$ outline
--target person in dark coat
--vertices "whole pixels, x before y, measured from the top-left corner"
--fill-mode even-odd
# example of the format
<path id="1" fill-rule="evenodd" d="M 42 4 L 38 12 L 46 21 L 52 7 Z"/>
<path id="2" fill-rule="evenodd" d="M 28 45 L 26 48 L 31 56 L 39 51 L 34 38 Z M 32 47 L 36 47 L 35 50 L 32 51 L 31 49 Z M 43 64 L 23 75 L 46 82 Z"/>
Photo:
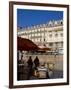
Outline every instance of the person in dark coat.
<path id="1" fill-rule="evenodd" d="M 35 68 L 36 70 L 39 65 L 39 60 L 37 56 L 36 57 L 34 61 Z"/>
<path id="2" fill-rule="evenodd" d="M 26 79 L 30 79 L 30 77 L 32 76 L 32 72 L 33 68 L 32 70 L 33 64 L 33 62 L 31 56 L 30 56 L 27 62 L 28 66 L 28 78 Z"/>
<path id="3" fill-rule="evenodd" d="M 33 62 L 31 56 L 30 56 L 27 62 L 28 66 L 28 67 L 32 68 L 33 64 Z"/>

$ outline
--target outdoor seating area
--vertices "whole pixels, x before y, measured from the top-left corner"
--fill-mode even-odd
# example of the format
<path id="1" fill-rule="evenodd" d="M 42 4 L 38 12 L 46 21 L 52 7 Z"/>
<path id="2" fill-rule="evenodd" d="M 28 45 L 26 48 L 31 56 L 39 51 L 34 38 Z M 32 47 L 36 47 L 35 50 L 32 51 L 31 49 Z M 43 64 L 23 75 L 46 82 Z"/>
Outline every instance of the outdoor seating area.
<path id="1" fill-rule="evenodd" d="M 56 63 L 50 62 L 44 63 L 46 62 L 41 62 L 41 59 L 40 61 L 36 55 L 36 58 L 35 59 L 37 58 L 36 63 L 34 59 L 34 61 L 33 61 L 31 56 L 29 56 L 29 59 L 25 61 L 20 60 L 20 62 L 18 62 L 17 67 L 18 71 L 17 69 L 17 79 L 20 80 L 27 80 L 31 79 L 29 80 L 40 79 L 52 79 L 59 78 L 63 78 L 63 71 L 61 70 L 56 70 L 55 67 L 57 68 L 56 65 Z"/>
<path id="2" fill-rule="evenodd" d="M 27 62 L 26 61 L 26 66 L 22 61 L 19 65 L 19 62 L 17 67 L 18 69 L 18 74 L 17 72 L 18 76 L 18 80 L 23 80 L 36 79 L 49 79 L 49 70 L 48 66 L 44 65 L 46 64 L 40 65 L 39 59 L 36 57 L 36 58 L 33 63 L 33 60 L 31 63 L 32 58 L 31 60 L 31 56 Z"/>
<path id="3" fill-rule="evenodd" d="M 39 48 L 41 47 L 39 47 L 30 40 L 23 38 L 19 37 L 17 38 L 18 46 L 18 52 L 19 52 L 21 53 L 20 58 L 19 60 L 19 53 L 17 53 L 17 80 L 27 80 L 42 79 L 46 79 L 59 78 L 63 78 L 63 73 L 62 66 L 61 67 L 59 66 L 60 64 L 62 65 L 62 61 L 63 63 L 62 59 L 62 55 L 58 55 L 56 51 L 56 53 L 51 51 L 53 50 L 52 49 L 47 47 Z M 59 67 L 61 68 L 59 71 Z M 60 60 L 57 59 L 61 58 L 60 59 Z M 60 63 L 59 65 L 58 64 L 59 63 Z"/>

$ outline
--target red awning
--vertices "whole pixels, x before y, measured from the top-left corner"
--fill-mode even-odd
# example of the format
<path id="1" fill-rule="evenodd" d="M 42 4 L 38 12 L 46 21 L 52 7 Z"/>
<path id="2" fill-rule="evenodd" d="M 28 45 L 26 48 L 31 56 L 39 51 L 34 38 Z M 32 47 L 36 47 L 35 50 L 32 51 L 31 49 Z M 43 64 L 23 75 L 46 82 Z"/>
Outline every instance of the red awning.
<path id="1" fill-rule="evenodd" d="M 35 44 L 30 40 L 25 38 L 17 37 L 17 49 L 23 51 L 21 50 L 27 51 L 38 50 L 39 49 L 37 45 Z"/>
<path id="2" fill-rule="evenodd" d="M 31 50 L 40 51 L 50 51 L 51 49 L 52 48 L 44 47 L 41 48 L 39 47 L 30 40 L 25 38 L 17 37 L 17 49 L 23 51 L 23 50 L 26 51 L 33 51 Z"/>

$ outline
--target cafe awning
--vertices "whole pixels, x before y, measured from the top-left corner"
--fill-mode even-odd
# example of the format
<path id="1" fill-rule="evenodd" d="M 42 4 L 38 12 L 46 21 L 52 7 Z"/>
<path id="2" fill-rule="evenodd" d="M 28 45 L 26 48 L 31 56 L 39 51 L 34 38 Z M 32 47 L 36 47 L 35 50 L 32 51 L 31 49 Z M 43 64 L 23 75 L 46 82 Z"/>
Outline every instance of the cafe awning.
<path id="1" fill-rule="evenodd" d="M 48 47 L 42 47 L 42 48 L 37 46 L 35 43 L 30 40 L 25 38 L 17 37 L 17 49 L 21 51 L 24 51 L 22 50 L 27 51 L 40 51 L 41 52 L 46 51 L 50 51 L 52 49 Z"/>
<path id="2" fill-rule="evenodd" d="M 26 51 L 30 51 L 34 50 L 37 51 L 39 49 L 37 45 L 32 42 L 31 40 L 25 38 L 17 37 L 17 49 L 23 51 L 23 50 Z"/>

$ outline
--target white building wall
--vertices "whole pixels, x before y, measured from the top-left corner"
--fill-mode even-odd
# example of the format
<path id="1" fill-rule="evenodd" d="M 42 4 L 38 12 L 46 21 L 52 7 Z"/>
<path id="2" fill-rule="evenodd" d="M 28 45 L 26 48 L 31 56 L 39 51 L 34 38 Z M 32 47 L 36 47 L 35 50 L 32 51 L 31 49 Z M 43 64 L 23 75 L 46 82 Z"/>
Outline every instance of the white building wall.
<path id="1" fill-rule="evenodd" d="M 29 27 L 30 28 L 23 30 L 25 29 L 21 30 L 23 31 L 19 30 L 21 32 L 18 32 L 18 36 L 23 37 L 21 38 L 26 38 L 31 40 L 36 44 L 38 45 L 40 43 L 44 44 L 45 42 L 46 46 L 47 46 L 55 48 L 56 47 L 62 47 L 63 39 L 63 25 L 59 25 L 59 24 L 54 26 L 53 24 L 52 26 L 51 21 L 48 26 L 45 24 L 41 25 L 41 27 L 37 26 L 35 26 L 31 28 Z M 49 25 L 51 24 L 51 26 Z M 56 22 L 55 23 L 56 25 Z"/>

